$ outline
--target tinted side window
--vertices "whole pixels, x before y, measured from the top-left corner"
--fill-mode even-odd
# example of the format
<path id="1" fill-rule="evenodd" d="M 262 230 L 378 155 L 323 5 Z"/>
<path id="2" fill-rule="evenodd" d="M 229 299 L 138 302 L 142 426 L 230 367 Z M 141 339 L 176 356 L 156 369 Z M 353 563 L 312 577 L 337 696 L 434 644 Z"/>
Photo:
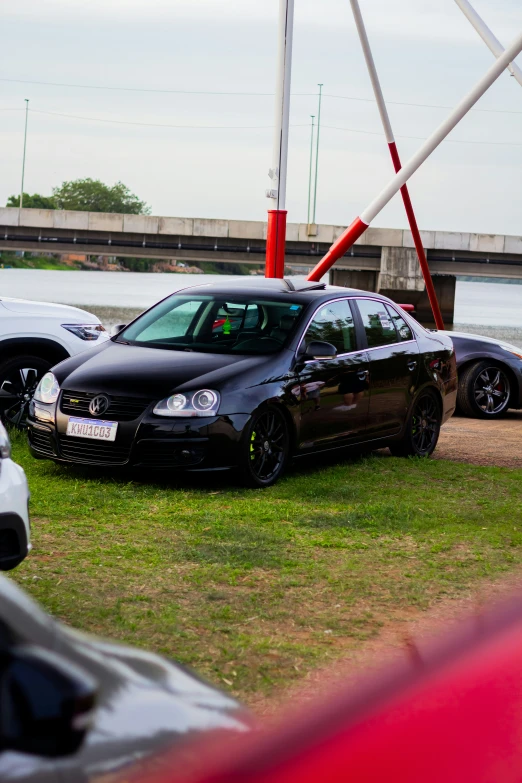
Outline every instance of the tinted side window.
<path id="1" fill-rule="evenodd" d="M 335 346 L 338 353 L 346 353 L 355 350 L 355 328 L 351 310 L 347 299 L 327 304 L 319 310 L 308 328 L 305 338 L 306 344 L 314 340 L 328 342 Z"/>
<path id="2" fill-rule="evenodd" d="M 395 327 L 400 340 L 405 341 L 412 340 L 413 336 L 412 332 L 410 328 L 406 322 L 395 310 L 395 309 L 387 305 L 386 304 L 386 308 Z"/>
<path id="3" fill-rule="evenodd" d="M 374 347 L 397 343 L 398 339 L 395 327 L 392 321 L 384 303 L 375 300 L 357 299 L 357 304 L 360 312 L 368 343 L 368 347 Z"/>

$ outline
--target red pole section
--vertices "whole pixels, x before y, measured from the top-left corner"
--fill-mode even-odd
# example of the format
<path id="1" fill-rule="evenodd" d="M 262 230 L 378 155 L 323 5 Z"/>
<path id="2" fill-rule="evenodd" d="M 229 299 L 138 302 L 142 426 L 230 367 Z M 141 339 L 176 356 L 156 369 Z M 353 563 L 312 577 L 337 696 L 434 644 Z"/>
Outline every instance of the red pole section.
<path id="1" fill-rule="evenodd" d="M 444 324 L 429 267 L 412 204 L 407 185 L 406 184 L 401 187 L 401 193 L 421 269 L 434 318 L 436 326 L 438 330 L 444 330 Z M 398 150 L 394 141 L 388 145 L 396 173 L 402 168 Z"/>
<path id="2" fill-rule="evenodd" d="M 363 222 L 358 216 L 353 222 L 336 241 L 325 255 L 308 276 L 306 280 L 317 282 L 328 272 L 332 265 L 348 251 L 354 243 L 364 232 L 368 228 L 368 224 Z"/>
<path id="3" fill-rule="evenodd" d="M 350 0 L 354 18 L 377 104 L 394 167 L 396 172 L 402 168 L 390 120 L 381 87 L 369 40 L 364 23 L 358 0 Z M 406 212 L 413 238 L 435 322 L 438 329 L 444 329 L 443 321 L 421 238 L 407 186 L 403 185 L 401 192 Z"/>
<path id="4" fill-rule="evenodd" d="M 502 73 L 510 62 L 514 60 L 522 50 L 522 33 L 520 33 L 513 42 L 488 70 L 471 91 L 456 107 L 446 119 L 421 146 L 404 167 L 400 169 L 388 184 L 332 246 L 326 255 L 312 271 L 307 278 L 311 281 L 318 281 L 361 235 L 392 198 L 456 126 Z"/>
<path id="5" fill-rule="evenodd" d="M 268 278 L 284 278 L 285 252 L 286 228 L 287 210 L 268 210 L 268 223 L 266 253 L 266 272 L 265 276 Z"/>

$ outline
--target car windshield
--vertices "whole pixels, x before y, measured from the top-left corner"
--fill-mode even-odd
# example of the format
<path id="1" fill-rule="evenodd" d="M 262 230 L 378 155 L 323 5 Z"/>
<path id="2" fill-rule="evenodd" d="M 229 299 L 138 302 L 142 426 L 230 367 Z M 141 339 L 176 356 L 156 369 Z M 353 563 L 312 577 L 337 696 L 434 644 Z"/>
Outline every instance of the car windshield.
<path id="1" fill-rule="evenodd" d="M 116 342 L 128 343 L 163 349 L 212 353 L 259 355 L 276 353 L 282 349 L 293 331 L 303 309 L 302 305 L 285 300 L 272 300 L 253 296 L 229 294 L 203 294 L 193 295 L 180 293 L 168 298 L 146 313 L 117 336 Z"/>

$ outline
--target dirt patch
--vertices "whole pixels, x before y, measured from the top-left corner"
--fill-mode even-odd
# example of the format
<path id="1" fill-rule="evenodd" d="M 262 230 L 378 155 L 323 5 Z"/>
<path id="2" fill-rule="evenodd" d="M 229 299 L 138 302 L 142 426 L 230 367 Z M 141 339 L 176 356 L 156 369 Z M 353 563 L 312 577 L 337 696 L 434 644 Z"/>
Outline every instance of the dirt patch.
<path id="1" fill-rule="evenodd" d="M 438 445 L 434 455 L 434 459 L 443 459 L 479 465 L 522 468 L 522 411 L 510 410 L 504 418 L 493 421 L 456 416 L 451 418 L 442 428 Z"/>
<path id="2" fill-rule="evenodd" d="M 350 684 L 354 685 L 401 657 L 419 656 L 419 649 L 442 637 L 458 626 L 460 620 L 481 614 L 485 606 L 504 601 L 522 591 L 522 571 L 518 570 L 500 580 L 484 582 L 478 587 L 459 598 L 437 602 L 430 610 L 409 608 L 382 615 L 383 627 L 373 638 L 365 642 L 347 637 L 343 643 L 337 638 L 336 662 L 326 668 L 316 669 L 306 674 L 298 683 L 283 691 L 278 691 L 269 697 L 255 696 L 249 699 L 248 705 L 258 717 L 272 719 L 285 707 L 295 709 L 296 703 L 309 701 Z"/>

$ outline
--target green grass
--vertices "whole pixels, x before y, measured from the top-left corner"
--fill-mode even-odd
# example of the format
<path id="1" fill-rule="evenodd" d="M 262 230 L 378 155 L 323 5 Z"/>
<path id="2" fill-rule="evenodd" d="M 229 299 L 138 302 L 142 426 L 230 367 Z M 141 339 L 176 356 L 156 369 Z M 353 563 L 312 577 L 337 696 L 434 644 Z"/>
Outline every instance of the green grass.
<path id="1" fill-rule="evenodd" d="M 418 461 L 375 456 L 327 463 L 322 468 L 301 464 L 271 490 L 239 490 L 224 476 L 156 483 L 57 466 L 30 458 L 21 435 L 14 438 L 14 456 L 25 467 L 31 487 L 34 551 L 12 576 L 57 617 L 77 627 L 161 652 L 188 664 L 215 681 L 232 683 L 232 691 L 244 699 L 268 693 L 341 655 L 344 648 L 375 635 L 386 622 L 413 607 L 424 609 L 445 597 L 454 596 L 521 564 L 522 556 L 521 470 L 479 467 L 434 460 Z"/>
<path id="2" fill-rule="evenodd" d="M 19 257 L 14 254 L 3 252 L 0 257 L 0 264 L 6 267 L 25 269 L 53 270 L 66 271 L 73 271 L 79 269 L 80 265 L 70 265 L 65 263 L 54 257 L 32 257 L 28 254 L 23 257 Z"/>

